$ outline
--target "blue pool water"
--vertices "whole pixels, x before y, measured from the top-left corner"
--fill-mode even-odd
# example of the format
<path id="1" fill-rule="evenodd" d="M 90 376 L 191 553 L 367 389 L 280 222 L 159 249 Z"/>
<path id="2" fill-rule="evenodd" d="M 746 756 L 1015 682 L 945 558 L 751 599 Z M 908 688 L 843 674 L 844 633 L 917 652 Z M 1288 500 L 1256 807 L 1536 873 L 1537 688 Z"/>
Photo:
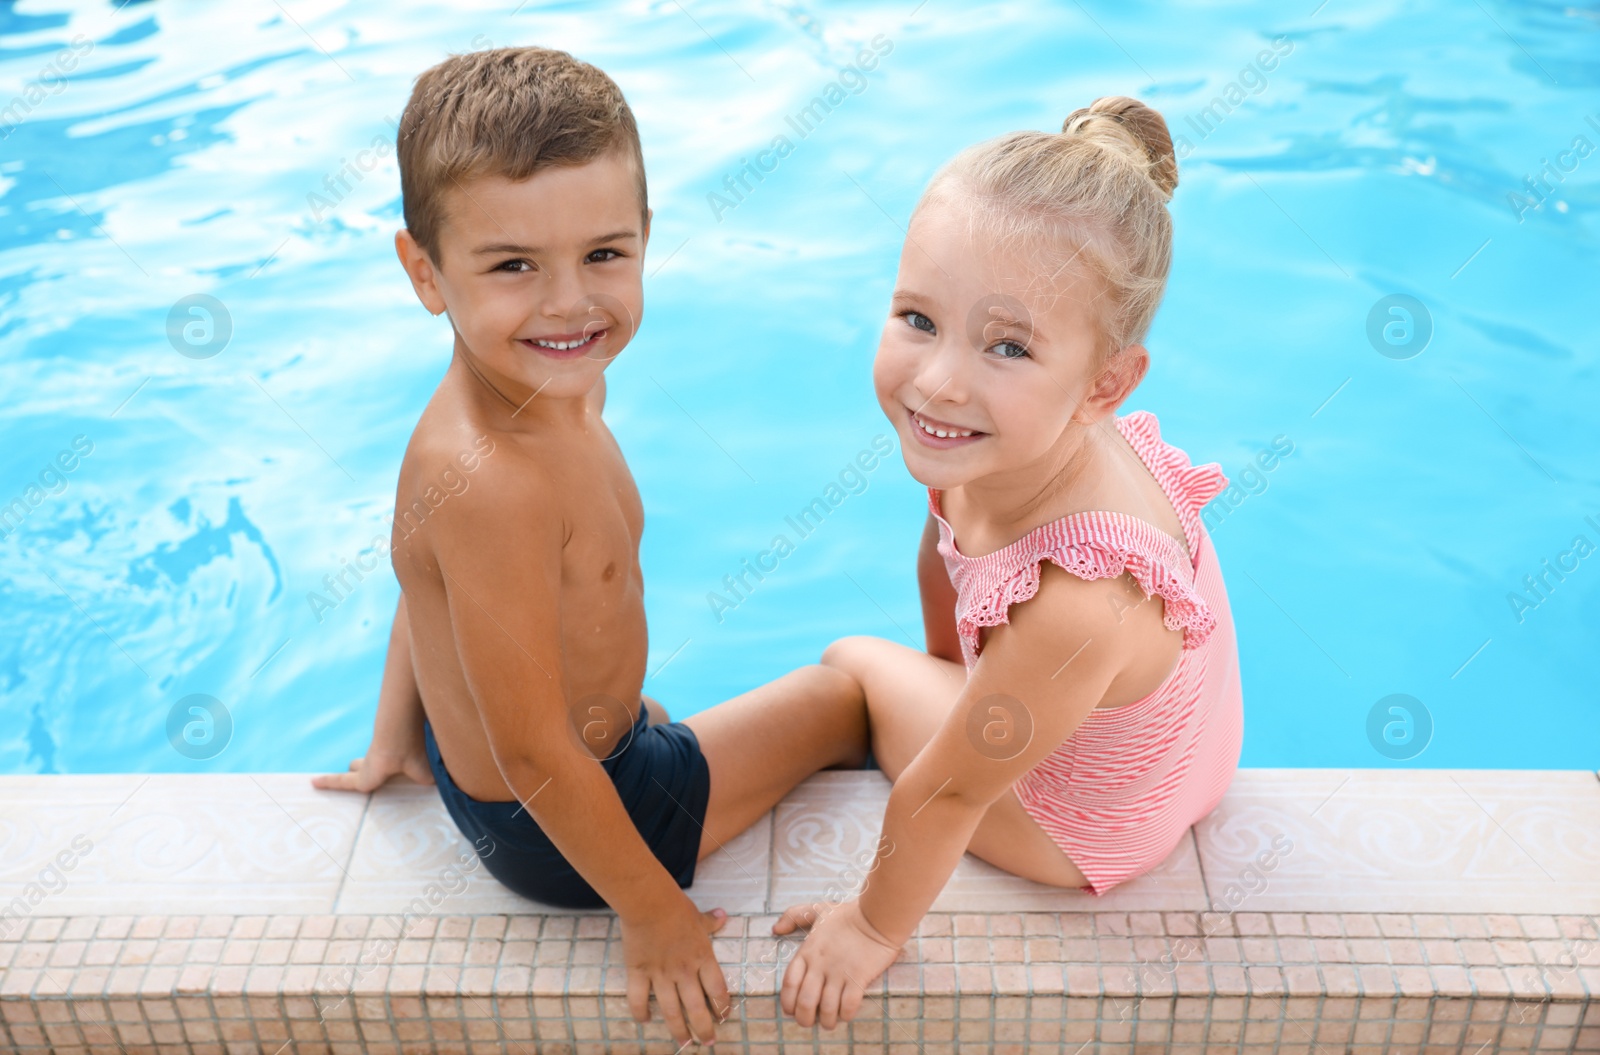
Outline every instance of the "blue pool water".
<path id="1" fill-rule="evenodd" d="M 1170 290 L 1150 338 L 1153 371 L 1129 405 L 1155 410 L 1169 440 L 1249 483 L 1211 517 L 1238 623 L 1246 705 L 1245 765 L 1597 768 L 1600 752 L 1600 451 L 1594 320 L 1600 127 L 1600 11 L 1591 6 L 1349 2 L 1185 8 L 1115 5 L 717 2 L 429 6 L 252 2 L 220 5 L 18 3 L 0 13 L 0 387 L 0 502 L 22 511 L 0 541 L 0 772 L 339 769 L 366 746 L 397 584 L 383 565 L 328 611 L 307 601 L 387 527 L 403 444 L 450 355 L 447 326 L 420 309 L 392 255 L 399 181 L 387 143 L 414 76 L 447 53 L 521 42 L 563 47 L 611 72 L 640 118 L 655 213 L 642 332 L 611 369 L 607 414 L 644 494 L 652 693 L 680 717 L 804 663 L 842 634 L 918 635 L 913 555 L 926 499 L 894 455 L 720 621 L 707 597 L 883 433 L 868 376 L 909 211 L 932 170 L 964 145 L 1015 128 L 1050 128 L 1100 94 L 1134 94 L 1163 110 L 1183 150 Z M 879 35 L 892 47 L 804 137 L 788 123 Z M 780 133 L 796 148 L 733 209 L 709 196 Z M 191 696 L 219 701 L 215 727 L 180 746 Z M 1294 448 L 1268 471 L 1241 472 L 1274 441 Z"/>

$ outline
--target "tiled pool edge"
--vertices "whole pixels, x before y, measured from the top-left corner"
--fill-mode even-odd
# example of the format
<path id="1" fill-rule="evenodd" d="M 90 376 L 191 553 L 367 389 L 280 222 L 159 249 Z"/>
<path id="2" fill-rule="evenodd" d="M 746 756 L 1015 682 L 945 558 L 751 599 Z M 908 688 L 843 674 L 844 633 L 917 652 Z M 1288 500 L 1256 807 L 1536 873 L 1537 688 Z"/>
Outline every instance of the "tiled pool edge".
<path id="1" fill-rule="evenodd" d="M 946 1053 L 960 1045 L 992 1050 L 1133 1051 L 1600 1052 L 1599 963 L 1563 969 L 1561 956 L 1594 930 L 1594 917 L 1126 912 L 1118 913 L 934 914 L 875 991 L 857 1021 L 830 1034 L 780 1021 L 774 996 L 777 944 L 767 933 L 774 916 L 734 917 L 714 944 L 739 1003 L 719 1045 L 733 1051 L 832 1050 Z M 626 1011 L 615 918 L 610 915 L 427 917 L 391 949 L 385 916 L 39 917 L 9 955 L 0 1000 L 7 1050 L 22 1052 L 483 1052 L 675 1050 L 660 1021 L 641 1028 Z"/>
<path id="2" fill-rule="evenodd" d="M 1593 773 L 1523 774 L 1482 771 L 1274 771 L 1242 771 L 1226 801 L 1158 871 L 1100 898 L 1033 887 L 968 860 L 856 1023 L 830 1033 L 782 1023 L 773 994 L 782 955 L 767 931 L 782 905 L 823 893 L 818 884 L 873 835 L 886 787 L 879 776 L 829 772 L 802 786 L 758 827 L 703 863 L 691 895 L 736 911 L 714 945 L 741 1005 L 722 1033 L 724 1051 L 951 1051 L 957 1050 L 1245 1052 L 1600 1052 L 1600 847 L 1600 782 Z M 15 1052 L 500 1052 L 676 1050 L 659 1021 L 642 1030 L 626 1011 L 613 916 L 548 912 L 510 896 L 485 876 L 417 914 L 398 942 L 399 910 L 432 880 L 454 834 L 424 788 L 392 788 L 366 799 L 303 792 L 304 776 L 243 777 L 161 777 L 130 801 L 127 778 L 0 778 L 0 880 L 34 874 L 44 849 L 71 844 L 70 797 L 78 791 L 114 817 L 70 886 L 42 904 L 0 947 L 0 1044 Z M 1413 857 L 1380 873 L 1360 852 L 1395 801 L 1404 802 Z M 1297 849 L 1256 887 L 1240 869 L 1279 828 L 1292 834 Z M 207 847 L 190 815 L 207 802 L 238 831 L 213 831 Z M 334 911 L 259 911 L 288 882 L 293 897 Z M 1232 913 L 1205 910 L 1222 902 L 1229 875 L 1251 887 Z M 1491 902 L 1515 896 L 1541 911 L 1483 912 Z M 191 912 L 147 910 L 178 888 Z M 1349 911 L 1352 897 L 1397 911 Z M 1439 859 L 1458 842 L 1471 852 Z"/>

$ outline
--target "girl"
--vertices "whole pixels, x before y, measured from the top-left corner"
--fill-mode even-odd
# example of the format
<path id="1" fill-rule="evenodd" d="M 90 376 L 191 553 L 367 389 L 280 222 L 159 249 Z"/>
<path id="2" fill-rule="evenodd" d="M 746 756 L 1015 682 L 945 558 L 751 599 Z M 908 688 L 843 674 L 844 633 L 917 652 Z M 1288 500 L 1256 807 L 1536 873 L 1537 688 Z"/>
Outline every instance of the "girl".
<path id="1" fill-rule="evenodd" d="M 822 662 L 856 677 L 867 697 L 874 755 L 893 784 L 874 865 L 858 898 L 842 904 L 791 907 L 773 928 L 780 935 L 808 925 L 811 931 L 785 973 L 780 1002 L 801 1024 L 831 1027 L 856 1015 L 866 988 L 891 964 L 967 851 L 1018 876 L 1099 894 L 1158 865 L 1222 797 L 1237 766 L 1243 730 L 1237 655 L 1226 591 L 1199 510 L 1228 483 L 1216 464 L 1193 467 L 1183 451 L 1164 442 L 1152 413 L 1115 414 L 1149 367 L 1143 341 L 1163 292 L 1172 251 L 1168 201 L 1179 180 L 1173 146 L 1162 116 L 1131 97 L 1105 97 L 1069 116 L 1060 134 L 1018 131 L 967 149 L 936 173 L 913 214 L 873 375 L 879 403 L 899 433 L 908 471 L 929 488 L 929 516 L 917 560 L 928 652 L 873 638 L 849 637 L 829 646 Z"/>

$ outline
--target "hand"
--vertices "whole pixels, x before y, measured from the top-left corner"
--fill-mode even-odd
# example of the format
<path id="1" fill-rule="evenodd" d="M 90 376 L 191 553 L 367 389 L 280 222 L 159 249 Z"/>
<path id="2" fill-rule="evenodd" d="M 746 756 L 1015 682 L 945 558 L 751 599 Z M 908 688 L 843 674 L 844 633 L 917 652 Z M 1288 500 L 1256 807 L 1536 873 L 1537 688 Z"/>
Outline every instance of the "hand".
<path id="1" fill-rule="evenodd" d="M 811 931 L 786 971 L 780 994 L 781 1008 L 802 1026 L 809 1027 L 819 1020 L 824 1029 L 833 1030 L 840 1021 L 851 1021 L 859 1010 L 866 989 L 897 959 L 902 947 L 881 934 L 867 921 L 856 899 L 839 904 L 820 903 L 790 907 L 773 927 L 773 934 L 789 934 L 798 927 L 809 927 Z"/>
<path id="2" fill-rule="evenodd" d="M 373 791 L 382 785 L 392 776 L 403 775 L 420 784 L 432 785 L 435 781 L 420 739 L 415 745 L 405 751 L 384 751 L 370 747 L 366 755 L 351 762 L 347 773 L 314 776 L 311 781 L 314 787 L 327 790 L 343 790 L 365 793 Z"/>
<path id="3" fill-rule="evenodd" d="M 715 1025 L 726 1017 L 731 1006 L 723 970 L 714 957 L 709 936 L 723 928 L 727 915 L 721 908 L 701 914 L 685 895 L 679 908 L 642 919 L 622 921 L 623 952 L 627 970 L 627 998 L 633 1017 L 643 1023 L 650 1019 L 648 998 L 653 990 L 675 1040 L 684 1046 L 692 1039 L 701 1044 L 715 1043 Z"/>

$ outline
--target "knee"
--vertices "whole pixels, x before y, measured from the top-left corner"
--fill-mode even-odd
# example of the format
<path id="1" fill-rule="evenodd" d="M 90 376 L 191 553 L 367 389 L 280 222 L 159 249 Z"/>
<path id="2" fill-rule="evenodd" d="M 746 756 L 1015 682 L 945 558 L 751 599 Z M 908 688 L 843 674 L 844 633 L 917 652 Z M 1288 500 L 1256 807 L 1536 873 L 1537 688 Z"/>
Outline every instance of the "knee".
<path id="1" fill-rule="evenodd" d="M 865 659 L 881 640 L 876 638 L 858 635 L 838 639 L 824 649 L 820 661 L 821 665 L 842 671 L 858 678 Z"/>

